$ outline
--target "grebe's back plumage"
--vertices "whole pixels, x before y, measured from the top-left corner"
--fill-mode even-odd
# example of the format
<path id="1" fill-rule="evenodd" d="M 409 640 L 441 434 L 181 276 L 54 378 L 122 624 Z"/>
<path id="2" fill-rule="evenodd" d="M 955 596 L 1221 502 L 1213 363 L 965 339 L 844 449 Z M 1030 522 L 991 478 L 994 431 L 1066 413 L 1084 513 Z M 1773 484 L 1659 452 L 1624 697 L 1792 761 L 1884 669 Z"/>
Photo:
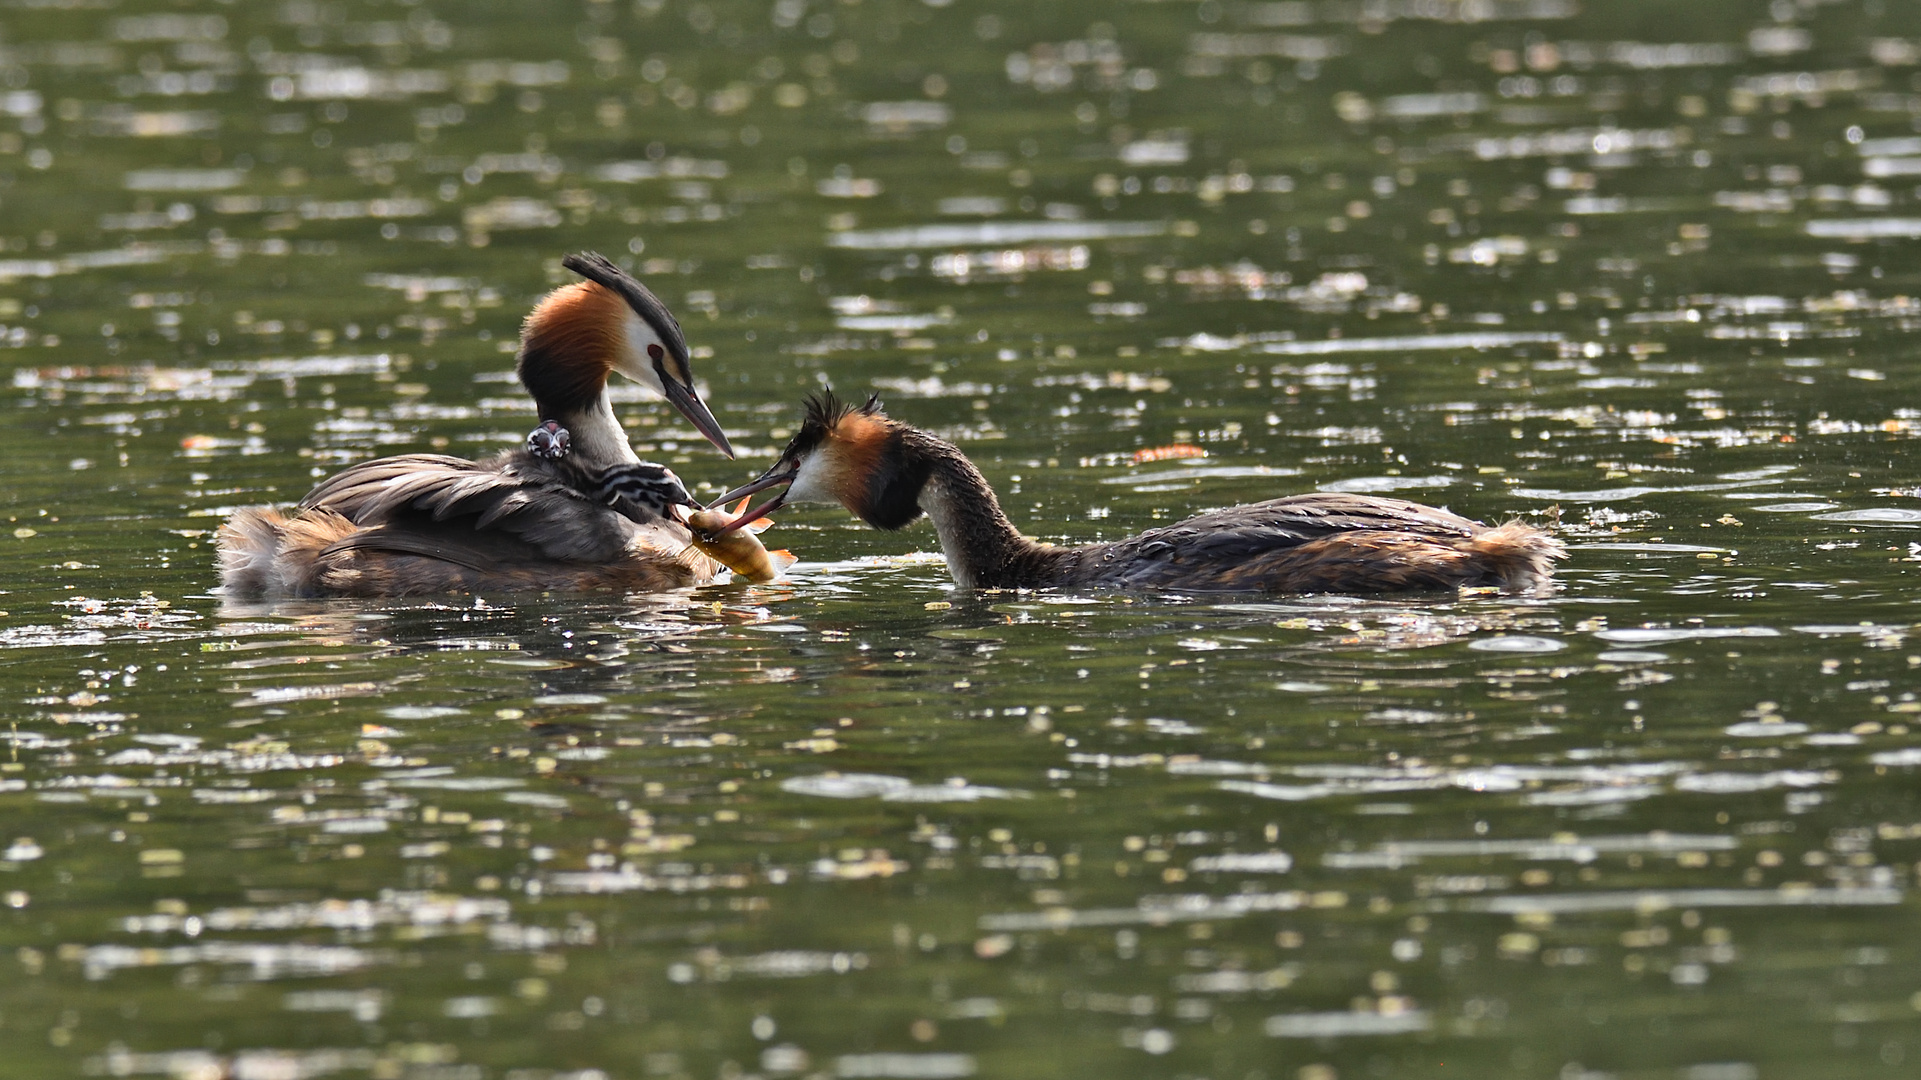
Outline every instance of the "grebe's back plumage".
<path id="1" fill-rule="evenodd" d="M 241 595 L 344 596 L 400 596 L 493 589 L 664 591 L 709 582 L 724 568 L 690 547 L 691 534 L 660 507 L 627 500 L 617 509 L 595 494 L 596 479 L 578 465 L 509 452 L 478 462 L 437 455 L 404 455 L 371 461 L 321 482 L 292 516 L 267 507 L 243 509 L 228 524 L 236 543 L 222 536 L 222 572 L 230 590 Z M 680 482 L 663 469 L 674 490 Z"/>
<path id="2" fill-rule="evenodd" d="M 726 498 L 787 483 L 786 494 L 748 513 L 758 517 L 786 500 L 838 502 L 875 527 L 898 530 L 925 513 L 936 527 L 950 572 L 962 586 L 980 588 L 1109 588 L 1173 591 L 1376 593 L 1487 586 L 1522 592 L 1544 586 L 1565 550 L 1560 542 L 1525 524 L 1484 525 L 1451 512 L 1398 499 L 1335 493 L 1304 494 L 1210 512 L 1120 541 L 1058 548 L 1024 538 L 1009 521 L 984 477 L 959 449 L 929 434 L 883 416 L 875 399 L 855 408 L 826 395 L 810 400 L 806 421 L 772 470 Z"/>
<path id="3" fill-rule="evenodd" d="M 401 455 L 360 463 L 317 484 L 292 515 L 265 506 L 238 511 L 221 531 L 219 546 L 222 581 L 234 595 L 395 596 L 488 589 L 615 589 L 656 592 L 711 581 L 723 568 L 689 546 L 690 533 L 666 511 L 665 501 L 691 501 L 669 471 L 639 463 L 612 411 L 605 384 L 615 370 L 654 386 L 725 453 L 732 454 L 725 436 L 695 392 L 680 328 L 652 294 L 598 255 L 575 255 L 563 262 L 590 280 L 554 289 L 526 319 L 517 369 L 545 419 L 526 445 L 477 461 L 432 454 Z M 599 476 L 610 469 L 659 469 L 658 488 L 671 494 L 658 506 L 635 500 L 615 502 L 597 488 Z"/>

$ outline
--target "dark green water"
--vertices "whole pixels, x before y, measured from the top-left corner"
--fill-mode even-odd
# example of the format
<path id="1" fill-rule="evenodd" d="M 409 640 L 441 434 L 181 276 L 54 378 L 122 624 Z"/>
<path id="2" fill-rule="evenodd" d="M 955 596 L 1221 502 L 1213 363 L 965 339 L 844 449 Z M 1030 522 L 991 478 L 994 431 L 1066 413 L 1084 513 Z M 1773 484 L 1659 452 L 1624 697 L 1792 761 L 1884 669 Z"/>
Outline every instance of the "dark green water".
<path id="1" fill-rule="evenodd" d="M 11 437 L 1 458 L 0 1074 L 414 1080 L 809 1077 L 1502 1078 L 1744 1080 L 1912 1075 L 1921 1056 L 1916 583 L 1921 18 L 1908 4 L 1398 0 L 1006 5 L 897 2 L 159 5 L 13 0 L 0 11 L 0 354 Z M 893 414 L 953 437 L 982 464 L 1022 528 L 1052 541 L 1115 537 L 1198 510 L 1315 488 L 1397 492 L 1484 517 L 1553 522 L 1575 550 L 1552 598 L 1236 599 L 954 594 L 926 529 L 877 535 L 824 508 L 789 513 L 766 539 L 803 557 L 788 583 L 655 597 L 486 596 L 425 602 L 234 605 L 215 595 L 209 533 L 233 506 L 296 499 L 315 478 L 379 453 L 509 446 L 537 419 L 508 375 L 518 320 L 578 248 L 619 255 L 678 311 L 741 462 L 722 462 L 669 410 L 632 392 L 619 405 L 640 450 L 713 493 L 764 467 L 808 389 L 882 390 Z M 1137 450 L 1198 444 L 1208 457 L 1133 464 Z"/>

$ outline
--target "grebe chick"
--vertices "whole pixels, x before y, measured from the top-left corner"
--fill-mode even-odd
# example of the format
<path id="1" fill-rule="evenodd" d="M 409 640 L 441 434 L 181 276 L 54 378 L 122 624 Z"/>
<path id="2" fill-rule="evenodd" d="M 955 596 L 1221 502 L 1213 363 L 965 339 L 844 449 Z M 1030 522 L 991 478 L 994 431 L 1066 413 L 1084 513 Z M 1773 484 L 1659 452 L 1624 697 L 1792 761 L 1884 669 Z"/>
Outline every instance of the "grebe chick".
<path id="1" fill-rule="evenodd" d="M 734 456 L 723 430 L 695 391 L 687 346 L 675 318 L 649 290 L 598 254 L 576 254 L 562 264 L 588 280 L 554 289 L 538 303 L 523 325 L 516 371 L 544 420 L 523 446 L 477 461 L 432 454 L 409 454 L 362 462 L 317 484 L 291 516 L 267 507 L 238 510 L 221 530 L 218 543 L 222 582 L 234 596 L 394 596 L 493 589 L 661 591 L 711 581 L 723 568 L 690 547 L 690 534 L 669 507 L 695 503 L 669 470 L 640 463 L 613 412 L 606 385 L 616 371 L 658 391 L 724 454 Z M 639 470 L 619 504 L 599 487 L 602 474 L 623 467 Z"/>
<path id="2" fill-rule="evenodd" d="M 877 529 L 900 530 L 924 513 L 933 521 L 952 578 L 966 588 L 1109 588 L 1192 592 L 1381 593 L 1487 585 L 1520 592 L 1545 586 L 1566 548 L 1557 540 L 1518 521 L 1491 527 L 1444 510 L 1396 499 L 1329 493 L 1300 495 L 1210 512 L 1121 541 L 1062 547 L 1040 544 L 1018 533 L 980 472 L 958 448 L 926 432 L 883 416 L 876 397 L 859 407 L 841 403 L 830 393 L 808 400 L 805 421 L 773 467 L 756 480 L 720 498 L 720 502 L 785 484 L 787 490 L 742 515 L 730 528 L 768 513 L 787 502 L 836 502 Z"/>

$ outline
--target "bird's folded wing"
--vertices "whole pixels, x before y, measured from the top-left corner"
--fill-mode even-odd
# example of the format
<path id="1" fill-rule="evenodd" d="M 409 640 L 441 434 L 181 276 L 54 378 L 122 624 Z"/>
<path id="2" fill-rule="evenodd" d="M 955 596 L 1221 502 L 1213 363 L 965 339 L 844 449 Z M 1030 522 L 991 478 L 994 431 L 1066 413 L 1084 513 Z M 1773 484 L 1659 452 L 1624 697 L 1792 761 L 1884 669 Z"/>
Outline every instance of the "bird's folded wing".
<path id="1" fill-rule="evenodd" d="M 1477 523 L 1446 511 L 1402 500 L 1337 493 L 1318 493 L 1278 499 L 1204 514 L 1111 546 L 1111 560 L 1137 563 L 1138 573 L 1150 573 L 1152 564 L 1227 565 L 1336 536 L 1369 533 L 1391 533 L 1402 537 L 1449 541 L 1465 541 L 1482 528 Z"/>
<path id="2" fill-rule="evenodd" d="M 578 490 L 534 469 L 519 470 L 512 461 L 473 461 L 442 455 L 403 455 L 362 463 L 321 482 L 302 501 L 303 507 L 332 509 L 365 529 L 385 525 L 384 537 L 369 536 L 367 541 L 394 550 L 392 543 L 442 545 L 451 553 L 472 548 L 476 533 L 506 533 L 549 558 L 570 561 L 608 561 L 625 551 L 636 530 L 625 518 L 590 500 Z M 392 539 L 405 532 L 407 541 Z"/>
<path id="3" fill-rule="evenodd" d="M 420 556 L 458 565 L 482 573 L 496 573 L 502 566 L 524 562 L 531 548 L 510 535 L 497 531 L 460 533 L 450 529 L 437 529 L 430 533 L 381 526 L 359 530 L 321 550 L 321 557 L 348 551 L 369 551 Z"/>
<path id="4" fill-rule="evenodd" d="M 1400 499 L 1342 493 L 1311 493 L 1257 503 L 1199 516 L 1174 527 L 1192 526 L 1211 530 L 1245 528 L 1297 535 L 1303 542 L 1352 531 L 1387 531 L 1416 534 L 1437 539 L 1466 539 L 1483 528 L 1479 523 L 1442 509 Z"/>

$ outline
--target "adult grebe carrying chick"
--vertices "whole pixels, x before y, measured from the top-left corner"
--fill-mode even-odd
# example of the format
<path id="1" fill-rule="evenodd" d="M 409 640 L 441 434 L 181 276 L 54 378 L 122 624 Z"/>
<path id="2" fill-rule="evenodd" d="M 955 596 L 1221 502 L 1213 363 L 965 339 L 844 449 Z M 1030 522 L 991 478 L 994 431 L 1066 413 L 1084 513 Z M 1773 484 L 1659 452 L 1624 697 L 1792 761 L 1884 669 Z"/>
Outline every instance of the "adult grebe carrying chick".
<path id="1" fill-rule="evenodd" d="M 727 437 L 695 390 L 685 338 L 672 314 L 646 287 L 597 254 L 576 254 L 561 262 L 586 279 L 547 293 L 524 323 L 516 370 L 544 420 L 523 446 L 477 462 L 433 453 L 400 455 L 358 464 L 317 484 L 292 515 L 265 506 L 240 510 L 221 528 L 218 544 L 222 583 L 236 596 L 396 596 L 489 589 L 613 589 L 657 591 L 705 583 L 718 575 L 722 566 L 692 547 L 682 508 L 701 509 L 669 469 L 639 461 L 612 410 L 606 387 L 616 370 L 660 393 L 724 454 L 734 456 Z"/>
<path id="2" fill-rule="evenodd" d="M 759 518 L 788 502 L 836 502 L 880 530 L 900 530 L 924 513 L 933 521 L 951 575 L 966 588 L 1107 588 L 1193 592 L 1380 593 L 1490 586 L 1512 591 L 1537 590 L 1551 579 L 1553 562 L 1566 556 L 1563 543 L 1519 521 L 1491 527 L 1450 512 L 1403 500 L 1336 493 L 1304 494 L 1216 511 L 1119 541 L 1058 548 L 1030 540 L 1015 530 L 983 476 L 958 448 L 928 433 L 884 416 L 876 397 L 857 407 L 825 394 L 808 399 L 804 422 L 772 469 L 719 500 L 723 502 L 785 484 L 785 491 L 727 524 L 728 530 Z"/>

